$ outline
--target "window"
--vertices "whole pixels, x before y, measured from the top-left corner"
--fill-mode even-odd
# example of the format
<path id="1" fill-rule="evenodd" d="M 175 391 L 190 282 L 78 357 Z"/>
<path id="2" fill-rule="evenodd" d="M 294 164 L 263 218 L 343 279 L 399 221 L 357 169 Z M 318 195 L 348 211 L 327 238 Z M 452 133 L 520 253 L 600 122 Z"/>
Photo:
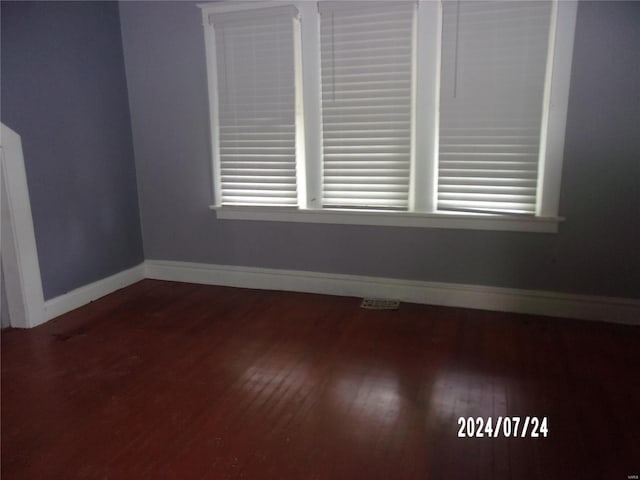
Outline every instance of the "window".
<path id="1" fill-rule="evenodd" d="M 202 5 L 209 81 L 215 205 L 211 206 L 221 218 L 434 227 L 495 229 L 552 232 L 557 230 L 559 189 L 576 5 L 572 2 L 446 0 L 442 2 L 366 2 L 332 1 L 288 3 L 221 3 Z"/>
<path id="2" fill-rule="evenodd" d="M 220 198 L 225 205 L 297 206 L 296 171 L 295 67 L 294 48 L 295 42 L 293 24 L 297 13 L 293 7 L 277 7 L 211 15 L 210 20 L 215 32 L 217 84 L 218 149 L 219 157 L 216 173 L 219 177 Z"/>
<path id="3" fill-rule="evenodd" d="M 446 2 L 443 7 L 438 170 L 438 209 L 535 214 L 540 135 L 551 16 L 551 2 Z"/>
<path id="4" fill-rule="evenodd" d="M 413 22 L 415 3 L 399 3 L 368 6 L 365 11 L 360 5 L 327 2 L 320 4 L 323 158 L 322 206 L 332 208 L 371 208 L 395 210 L 407 210 L 409 206 L 409 183 L 411 160 L 412 80 Z"/>

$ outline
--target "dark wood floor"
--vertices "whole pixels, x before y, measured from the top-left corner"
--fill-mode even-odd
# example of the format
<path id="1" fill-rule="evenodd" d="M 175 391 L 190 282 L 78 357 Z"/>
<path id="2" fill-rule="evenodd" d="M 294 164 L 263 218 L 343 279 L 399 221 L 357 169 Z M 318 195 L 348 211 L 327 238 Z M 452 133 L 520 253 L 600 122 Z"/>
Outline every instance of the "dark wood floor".
<path id="1" fill-rule="evenodd" d="M 146 280 L 30 331 L 9 330 L 2 333 L 1 473 L 3 479 L 429 479 L 623 479 L 640 473 L 640 329 L 636 327 L 406 304 L 395 312 L 361 310 L 358 299 L 213 287 Z M 548 438 L 458 438 L 458 417 L 490 417 L 507 416 L 548 417 Z"/>

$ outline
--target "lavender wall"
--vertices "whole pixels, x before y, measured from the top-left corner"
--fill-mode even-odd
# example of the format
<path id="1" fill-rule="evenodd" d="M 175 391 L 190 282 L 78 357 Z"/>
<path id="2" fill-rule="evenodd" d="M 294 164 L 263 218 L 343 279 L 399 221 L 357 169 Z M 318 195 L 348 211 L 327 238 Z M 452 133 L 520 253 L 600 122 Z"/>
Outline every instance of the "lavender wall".
<path id="1" fill-rule="evenodd" d="M 0 328 L 5 328 L 10 326 L 10 316 L 9 312 L 6 292 L 5 287 L 5 282 L 3 270 L 0 265 L 0 296 L 1 294 L 0 301 L 1 301 L 0 308 Z"/>
<path id="2" fill-rule="evenodd" d="M 22 136 L 27 176 L 45 299 L 51 298 L 138 264 L 143 258 L 127 90 L 124 68 L 118 5 L 114 2 L 3 2 L 1 8 L 2 121 Z"/>
<path id="3" fill-rule="evenodd" d="M 125 60 L 129 90 L 146 258 L 355 274 L 640 298 L 640 117 L 639 88 L 640 2 L 584 2 L 579 6 L 567 130 L 560 214 L 566 218 L 558 234 L 547 234 L 353 226 L 217 220 L 207 206 L 212 202 L 205 57 L 200 12 L 193 2 L 120 3 Z"/>

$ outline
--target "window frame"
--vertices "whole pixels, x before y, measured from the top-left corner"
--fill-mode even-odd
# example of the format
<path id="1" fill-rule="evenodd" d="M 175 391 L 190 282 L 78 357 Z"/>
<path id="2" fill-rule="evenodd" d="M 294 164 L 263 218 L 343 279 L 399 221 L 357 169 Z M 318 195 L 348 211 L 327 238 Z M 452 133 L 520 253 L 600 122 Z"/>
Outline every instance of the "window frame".
<path id="1" fill-rule="evenodd" d="M 548 63 L 541 131 L 536 215 L 465 213 L 437 211 L 438 121 L 442 12 L 442 1 L 418 1 L 414 22 L 414 85 L 422 85 L 421 89 L 413 88 L 414 107 L 412 129 L 423 134 L 413 136 L 414 153 L 411 167 L 409 211 L 356 210 L 323 208 L 321 204 L 322 186 L 322 122 L 320 64 L 320 20 L 317 2 L 297 1 L 258 1 L 198 4 L 202 14 L 205 42 L 212 156 L 212 183 L 214 204 L 209 207 L 221 219 L 433 228 L 441 228 L 556 233 L 562 219 L 558 214 L 567 112 L 577 6 L 577 1 L 553 1 Z M 297 179 L 299 207 L 223 206 L 221 195 L 217 99 L 218 95 L 215 33 L 208 20 L 211 14 L 293 4 L 299 11 L 301 47 L 297 52 L 296 89 L 304 107 L 296 110 L 297 131 L 301 133 L 300 144 L 305 147 L 299 156 Z"/>

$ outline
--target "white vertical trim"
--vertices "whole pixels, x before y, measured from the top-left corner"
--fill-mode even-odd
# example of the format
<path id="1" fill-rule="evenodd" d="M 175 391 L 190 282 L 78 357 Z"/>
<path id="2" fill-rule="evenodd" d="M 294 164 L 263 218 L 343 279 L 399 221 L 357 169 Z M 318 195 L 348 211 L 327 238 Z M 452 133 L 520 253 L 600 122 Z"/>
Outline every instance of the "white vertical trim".
<path id="1" fill-rule="evenodd" d="M 417 85 L 416 100 L 417 108 L 415 124 L 416 138 L 416 162 L 414 175 L 411 181 L 414 191 L 421 193 L 414 198 L 414 209 L 418 212 L 430 213 L 436 211 L 437 199 L 437 187 L 439 99 L 442 15 L 441 1 L 430 1 L 426 2 L 421 1 L 417 10 L 417 42 L 419 47 L 417 51 L 416 80 Z"/>
<path id="2" fill-rule="evenodd" d="M 209 101 L 209 126 L 211 138 L 212 170 L 212 181 L 214 205 L 218 206 L 222 205 L 222 195 L 219 140 L 218 96 L 217 73 L 217 66 L 215 36 L 214 26 L 209 23 L 209 11 L 203 9 L 202 12 L 205 43 L 206 65 L 207 70 Z"/>
<path id="3" fill-rule="evenodd" d="M 556 42 L 558 5 L 556 1 L 552 3 L 551 20 L 548 38 L 548 48 L 544 91 L 543 98 L 541 125 L 539 144 L 539 158 L 536 197 L 536 215 L 539 215 L 542 208 L 542 201 L 545 189 L 544 176 L 547 158 L 547 147 L 548 141 L 552 78 L 554 55 Z"/>
<path id="4" fill-rule="evenodd" d="M 298 2 L 302 26 L 302 79 L 304 107 L 306 170 L 306 184 L 307 196 L 306 207 L 312 209 L 319 209 L 322 205 L 322 134 L 321 99 L 320 36 L 320 21 L 317 2 Z"/>
<path id="5" fill-rule="evenodd" d="M 416 120 L 418 108 L 417 101 L 417 90 L 418 86 L 417 79 L 417 62 L 419 46 L 418 39 L 418 18 L 417 13 L 418 5 L 417 1 L 413 8 L 412 29 L 411 76 L 411 101 L 410 156 L 409 195 L 408 193 L 408 211 L 412 212 L 416 211 L 416 182 L 417 172 L 416 137 Z"/>
<path id="6" fill-rule="evenodd" d="M 577 10 L 577 1 L 566 0 L 559 2 L 554 2 L 554 12 L 550 40 L 553 55 L 551 68 L 547 78 L 550 91 L 544 93 L 548 96 L 543 121 L 543 128 L 541 138 L 540 165 L 539 170 L 536 215 L 541 216 L 558 216 L 567 113 Z"/>
<path id="7" fill-rule="evenodd" d="M 300 14 L 292 18 L 293 26 L 294 70 L 295 82 L 295 144 L 296 166 L 297 203 L 299 208 L 306 209 L 308 205 L 307 186 L 305 139 L 304 104 L 302 60 L 303 60 L 301 29 L 301 21 Z"/>
<path id="8" fill-rule="evenodd" d="M 2 205 L 2 257 L 5 274 L 5 285 L 12 327 L 28 328 L 41 324 L 44 320 L 44 300 L 27 182 L 22 146 L 20 136 L 2 123 L 1 151 L 0 151 L 2 175 L 3 181 L 1 187 L 3 196 Z"/>

